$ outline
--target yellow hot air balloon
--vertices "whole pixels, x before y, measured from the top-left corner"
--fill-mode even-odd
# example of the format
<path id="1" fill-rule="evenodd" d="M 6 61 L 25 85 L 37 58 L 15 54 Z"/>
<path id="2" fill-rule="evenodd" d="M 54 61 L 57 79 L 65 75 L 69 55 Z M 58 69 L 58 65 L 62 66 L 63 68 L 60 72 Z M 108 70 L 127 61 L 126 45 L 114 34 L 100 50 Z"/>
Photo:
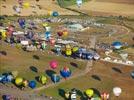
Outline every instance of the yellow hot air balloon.
<path id="1" fill-rule="evenodd" d="M 48 15 L 51 16 L 53 12 L 52 11 L 48 11 Z"/>
<path id="2" fill-rule="evenodd" d="M 71 56 L 72 55 L 72 51 L 70 50 L 66 50 L 66 54 L 67 56 Z"/>
<path id="3" fill-rule="evenodd" d="M 74 54 L 77 50 L 78 51 L 79 48 L 75 46 L 75 48 L 74 46 L 72 50 L 73 52 Z"/>
<path id="4" fill-rule="evenodd" d="M 15 80 L 15 84 L 19 86 L 22 85 L 23 81 L 23 78 L 19 77 L 18 76 Z"/>
<path id="5" fill-rule="evenodd" d="M 92 97 L 94 94 L 94 93 L 93 89 L 87 89 L 85 92 L 88 97 Z"/>
<path id="6" fill-rule="evenodd" d="M 71 47 L 68 43 L 65 47 L 65 49 L 71 49 Z"/>
<path id="7" fill-rule="evenodd" d="M 23 3 L 23 5 L 24 8 L 29 8 L 30 6 L 31 5 L 27 2 Z"/>
<path id="8" fill-rule="evenodd" d="M 2 30 L 4 29 L 0 30 L 0 31 L 2 34 L 2 38 L 6 38 L 6 30 Z"/>
<path id="9" fill-rule="evenodd" d="M 68 35 L 68 31 L 63 31 L 63 36 L 67 36 Z"/>
<path id="10" fill-rule="evenodd" d="M 42 26 L 45 27 L 49 25 L 47 23 L 43 23 Z"/>
<path id="11" fill-rule="evenodd" d="M 47 80 L 47 77 L 43 75 L 42 74 L 39 78 L 39 79 L 42 84 L 46 84 Z"/>

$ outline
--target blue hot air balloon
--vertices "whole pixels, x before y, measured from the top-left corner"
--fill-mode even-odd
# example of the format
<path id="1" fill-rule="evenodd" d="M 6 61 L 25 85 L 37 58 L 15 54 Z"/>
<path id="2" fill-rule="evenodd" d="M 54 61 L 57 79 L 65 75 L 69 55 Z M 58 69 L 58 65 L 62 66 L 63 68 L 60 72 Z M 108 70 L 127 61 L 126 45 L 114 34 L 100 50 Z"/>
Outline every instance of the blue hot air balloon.
<path id="1" fill-rule="evenodd" d="M 71 76 L 71 72 L 69 68 L 68 67 L 64 67 L 60 72 L 60 73 L 62 77 L 66 78 Z"/>
<path id="2" fill-rule="evenodd" d="M 47 32 L 49 31 L 45 32 L 45 39 L 48 40 L 50 39 L 51 33 L 52 32 Z"/>
<path id="3" fill-rule="evenodd" d="M 131 72 L 131 76 L 134 80 L 134 71 Z"/>
<path id="4" fill-rule="evenodd" d="M 52 14 L 52 16 L 56 17 L 60 15 L 59 14 L 57 11 L 54 11 Z"/>
<path id="5" fill-rule="evenodd" d="M 112 46 L 116 49 L 120 49 L 122 47 L 122 43 L 118 41 L 114 42 L 113 41 Z"/>
<path id="6" fill-rule="evenodd" d="M 53 74 L 51 77 L 52 81 L 55 83 L 60 81 L 60 76 L 56 74 Z"/>
<path id="7" fill-rule="evenodd" d="M 30 86 L 33 90 L 36 86 L 36 82 L 32 80 L 32 81 L 29 82 L 29 88 Z"/>
<path id="8" fill-rule="evenodd" d="M 19 21 L 18 22 L 21 28 L 24 29 L 25 27 L 25 23 L 26 25 L 25 21 L 26 20 L 21 18 L 17 20 Z"/>

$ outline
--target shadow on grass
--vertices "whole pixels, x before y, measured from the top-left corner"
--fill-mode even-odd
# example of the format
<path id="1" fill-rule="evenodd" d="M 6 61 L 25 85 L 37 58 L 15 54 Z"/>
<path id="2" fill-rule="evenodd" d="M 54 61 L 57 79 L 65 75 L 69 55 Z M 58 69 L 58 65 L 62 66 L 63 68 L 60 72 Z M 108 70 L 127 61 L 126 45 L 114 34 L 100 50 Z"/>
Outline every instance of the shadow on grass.
<path id="1" fill-rule="evenodd" d="M 34 66 L 31 66 L 29 67 L 31 71 L 38 73 L 38 69 Z"/>
<path id="2" fill-rule="evenodd" d="M 101 81 L 101 78 L 97 75 L 92 75 L 91 77 L 96 80 Z"/>
<path id="3" fill-rule="evenodd" d="M 113 67 L 112 66 L 112 70 L 113 70 L 119 73 L 123 73 L 122 72 L 119 68 Z"/>
<path id="4" fill-rule="evenodd" d="M 65 96 L 65 92 L 64 89 L 58 89 L 58 92 L 61 97 L 65 99 L 63 100 L 66 100 Z"/>
<path id="5" fill-rule="evenodd" d="M 37 60 L 40 60 L 40 57 L 36 55 L 33 55 L 33 58 Z"/>
<path id="6" fill-rule="evenodd" d="M 73 66 L 73 67 L 78 68 L 78 65 L 76 63 L 72 62 L 69 63 Z"/>
<path id="7" fill-rule="evenodd" d="M 50 77 L 54 74 L 56 74 L 56 72 L 52 70 L 46 70 L 46 74 Z"/>

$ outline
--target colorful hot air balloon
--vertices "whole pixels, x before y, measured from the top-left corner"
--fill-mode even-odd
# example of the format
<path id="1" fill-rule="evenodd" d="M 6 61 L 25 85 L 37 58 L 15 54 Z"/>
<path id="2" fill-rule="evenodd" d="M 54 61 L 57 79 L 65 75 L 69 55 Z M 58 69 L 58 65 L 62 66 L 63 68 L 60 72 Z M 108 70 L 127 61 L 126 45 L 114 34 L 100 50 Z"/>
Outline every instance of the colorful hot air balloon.
<path id="1" fill-rule="evenodd" d="M 56 40 L 53 38 L 50 39 L 50 44 L 53 45 L 55 44 Z"/>
<path id="2" fill-rule="evenodd" d="M 15 79 L 15 84 L 18 86 L 22 85 L 23 79 L 24 78 L 18 77 Z"/>
<path id="3" fill-rule="evenodd" d="M 58 62 L 54 60 L 53 59 L 50 63 L 50 67 L 53 69 L 56 69 L 58 65 Z"/>
<path id="4" fill-rule="evenodd" d="M 104 100 L 109 100 L 109 94 L 105 92 L 101 94 L 101 99 Z"/>
<path id="5" fill-rule="evenodd" d="M 26 87 L 28 86 L 28 81 L 26 80 L 25 79 L 22 83 L 23 86 Z"/>
<path id="6" fill-rule="evenodd" d="M 60 80 L 60 76 L 56 74 L 53 74 L 51 77 L 52 81 L 55 83 L 59 82 Z"/>
<path id="7" fill-rule="evenodd" d="M 36 82 L 34 81 L 30 81 L 29 84 L 29 88 L 30 86 L 33 90 L 36 86 Z"/>
<path id="8" fill-rule="evenodd" d="M 94 90 L 92 89 L 87 89 L 85 92 L 85 93 L 90 99 L 94 94 Z"/>
<path id="9" fill-rule="evenodd" d="M 14 32 L 14 26 L 10 25 L 8 28 L 8 33 L 11 34 Z"/>
<path id="10" fill-rule="evenodd" d="M 64 67 L 60 72 L 61 76 L 65 78 L 66 80 L 66 78 L 71 76 L 71 71 L 68 67 Z"/>
<path id="11" fill-rule="evenodd" d="M 42 25 L 43 27 L 47 27 L 49 25 L 47 23 L 43 23 Z"/>
<path id="12" fill-rule="evenodd" d="M 42 84 L 46 84 L 47 81 L 47 77 L 43 75 L 42 74 L 39 78 L 39 80 Z"/>

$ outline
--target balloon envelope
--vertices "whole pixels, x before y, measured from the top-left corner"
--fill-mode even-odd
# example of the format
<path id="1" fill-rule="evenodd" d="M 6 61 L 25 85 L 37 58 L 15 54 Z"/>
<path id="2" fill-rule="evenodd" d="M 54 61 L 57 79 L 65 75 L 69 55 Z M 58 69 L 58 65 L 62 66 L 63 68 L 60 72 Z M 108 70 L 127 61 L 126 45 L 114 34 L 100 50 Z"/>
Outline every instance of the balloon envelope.
<path id="1" fill-rule="evenodd" d="M 36 86 L 36 82 L 34 81 L 30 81 L 29 84 L 29 88 L 30 86 L 33 90 Z"/>
<path id="2" fill-rule="evenodd" d="M 54 60 L 50 62 L 50 66 L 52 69 L 56 69 L 58 65 L 58 62 Z"/>
<path id="3" fill-rule="evenodd" d="M 60 76 L 56 74 L 53 74 L 51 77 L 52 81 L 55 83 L 60 81 Z"/>
<path id="4" fill-rule="evenodd" d="M 114 87 L 113 90 L 113 92 L 115 96 L 119 96 L 120 95 L 122 91 L 120 87 Z"/>
<path id="5" fill-rule="evenodd" d="M 94 90 L 92 89 L 87 89 L 85 92 L 88 97 L 92 97 L 94 94 Z"/>
<path id="6" fill-rule="evenodd" d="M 71 76 L 71 72 L 69 68 L 68 67 L 64 67 L 60 72 L 60 73 L 62 77 L 66 78 Z"/>
<path id="7" fill-rule="evenodd" d="M 47 77 L 43 75 L 42 74 L 39 78 L 39 79 L 42 84 L 46 84 L 47 80 Z"/>
<path id="8" fill-rule="evenodd" d="M 59 14 L 57 11 L 54 11 L 52 14 L 52 16 L 56 17 L 60 15 Z"/>
<path id="9" fill-rule="evenodd" d="M 22 85 L 23 79 L 24 78 L 18 77 L 15 79 L 15 84 L 19 86 Z"/>
<path id="10" fill-rule="evenodd" d="M 23 3 L 23 5 L 24 8 L 29 8 L 30 6 L 31 5 L 27 2 Z"/>

